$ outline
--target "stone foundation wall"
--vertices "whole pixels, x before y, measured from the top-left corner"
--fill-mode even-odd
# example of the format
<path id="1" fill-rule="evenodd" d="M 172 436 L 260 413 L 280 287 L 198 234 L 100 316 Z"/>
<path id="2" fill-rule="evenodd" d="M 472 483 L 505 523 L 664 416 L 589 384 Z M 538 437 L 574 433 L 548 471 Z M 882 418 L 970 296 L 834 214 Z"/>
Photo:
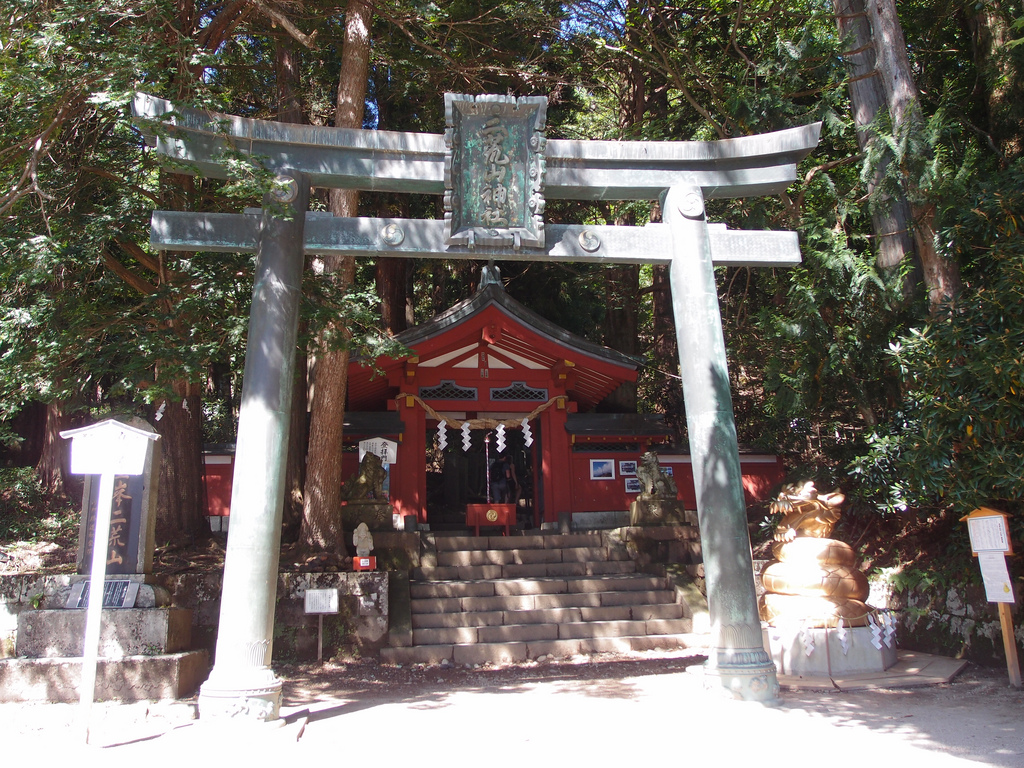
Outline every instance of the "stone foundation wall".
<path id="1" fill-rule="evenodd" d="M 984 587 L 971 585 L 936 586 L 922 584 L 910 589 L 896 589 L 888 579 L 877 576 L 871 579 L 872 592 L 868 602 L 876 607 L 887 608 L 896 612 L 900 622 L 897 640 L 900 647 L 957 658 L 963 658 L 986 666 L 1005 667 L 1006 661 L 997 604 L 987 602 Z M 1017 602 L 1012 608 L 1018 649 L 1024 647 L 1024 627 L 1022 623 L 1022 590 L 1018 589 Z"/>
<path id="2" fill-rule="evenodd" d="M 387 644 L 389 617 L 389 578 L 386 572 L 279 574 L 275 618 L 274 657 L 275 661 L 295 661 L 316 660 L 318 616 L 304 613 L 304 597 L 306 589 L 340 589 L 339 614 L 323 616 L 323 651 L 325 659 L 340 654 L 344 656 L 376 655 L 381 647 Z M 18 616 L 24 610 L 62 607 L 70 589 L 72 576 L 0 575 L 0 657 L 14 656 Z M 172 606 L 192 610 L 192 647 L 214 653 L 219 616 L 222 573 L 192 573 L 155 577 L 154 582 L 170 591 Z"/>

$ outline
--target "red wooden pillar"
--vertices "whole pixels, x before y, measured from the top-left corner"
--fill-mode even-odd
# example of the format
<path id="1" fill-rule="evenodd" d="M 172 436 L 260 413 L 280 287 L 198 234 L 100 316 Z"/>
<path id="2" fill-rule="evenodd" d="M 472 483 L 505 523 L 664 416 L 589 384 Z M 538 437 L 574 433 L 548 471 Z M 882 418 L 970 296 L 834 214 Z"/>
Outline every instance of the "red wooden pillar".
<path id="1" fill-rule="evenodd" d="M 416 515 L 419 523 L 427 522 L 426 497 L 425 435 L 426 413 L 412 398 L 400 394 L 396 399 L 396 406 L 404 424 L 404 430 L 398 446 L 396 463 L 391 469 L 391 491 L 392 503 L 397 513 L 403 516 Z"/>
<path id="2" fill-rule="evenodd" d="M 544 477 L 543 522 L 557 522 L 560 513 L 573 511 L 572 506 L 571 471 L 570 453 L 571 447 L 568 433 L 565 428 L 567 414 L 568 398 L 560 398 L 559 402 L 547 409 L 541 414 L 542 424 L 542 464 Z"/>

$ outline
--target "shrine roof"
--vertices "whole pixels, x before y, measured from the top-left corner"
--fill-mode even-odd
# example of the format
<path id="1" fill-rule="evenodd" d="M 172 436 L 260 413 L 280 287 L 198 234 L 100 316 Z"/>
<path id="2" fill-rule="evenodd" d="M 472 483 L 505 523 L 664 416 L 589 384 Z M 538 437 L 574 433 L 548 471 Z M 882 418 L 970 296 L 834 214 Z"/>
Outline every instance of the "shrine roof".
<path id="1" fill-rule="evenodd" d="M 567 415 L 565 430 L 571 434 L 583 436 L 595 436 L 670 437 L 673 431 L 666 425 L 663 414 L 613 413 L 576 413 Z"/>
<path id="2" fill-rule="evenodd" d="M 522 379 L 524 375 L 553 377 L 555 368 L 569 372 L 565 392 L 585 411 L 591 409 L 624 382 L 635 381 L 641 360 L 577 336 L 547 320 L 509 296 L 496 278 L 485 275 L 476 293 L 426 322 L 397 335 L 396 340 L 409 348 L 418 359 L 417 370 L 466 378 L 471 371 L 479 384 L 478 359 L 486 360 L 492 378 Z M 404 360 L 378 359 L 377 366 L 385 374 L 374 376 L 371 368 L 355 363 L 350 369 L 349 408 L 363 410 L 378 409 L 398 392 L 397 381 L 388 374 L 404 364 Z"/>
<path id="3" fill-rule="evenodd" d="M 435 338 L 480 312 L 489 304 L 494 304 L 525 326 L 545 337 L 555 344 L 561 345 L 586 356 L 608 361 L 634 370 L 640 365 L 640 359 L 587 340 L 572 333 L 549 321 L 509 296 L 500 284 L 490 283 L 484 285 L 473 295 L 424 323 L 399 334 L 396 339 L 412 349 L 424 341 Z"/>

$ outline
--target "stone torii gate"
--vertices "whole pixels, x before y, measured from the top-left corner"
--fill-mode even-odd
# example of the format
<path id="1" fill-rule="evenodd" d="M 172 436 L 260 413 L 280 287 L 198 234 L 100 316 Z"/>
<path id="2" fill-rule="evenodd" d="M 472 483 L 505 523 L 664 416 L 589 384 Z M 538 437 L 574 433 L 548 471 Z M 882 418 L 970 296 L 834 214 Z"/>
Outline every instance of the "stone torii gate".
<path id="1" fill-rule="evenodd" d="M 262 209 L 235 215 L 154 211 L 150 239 L 155 249 L 257 253 L 237 443 L 231 534 L 228 539 L 215 665 L 199 696 L 202 716 L 239 715 L 266 720 L 278 718 L 282 685 L 270 668 L 275 598 L 300 285 L 305 254 L 670 264 L 670 277 L 712 629 L 712 649 L 705 667 L 708 682 L 741 699 L 771 703 L 779 696 L 775 667 L 764 650 L 752 575 L 751 554 L 714 265 L 774 267 L 800 263 L 797 233 L 732 231 L 706 220 L 705 199 L 778 194 L 795 181 L 797 164 L 817 146 L 821 124 L 715 142 L 569 141 L 544 138 L 546 98 L 445 95 L 447 133 L 432 135 L 291 125 L 186 109 L 141 93 L 134 103 L 135 116 L 160 154 L 205 176 L 226 178 L 225 147 L 249 154 L 278 175 Z M 405 193 L 444 194 L 444 221 L 336 217 L 307 211 L 311 186 Z M 544 225 L 544 198 L 587 200 L 661 200 L 663 223 L 637 227 Z"/>

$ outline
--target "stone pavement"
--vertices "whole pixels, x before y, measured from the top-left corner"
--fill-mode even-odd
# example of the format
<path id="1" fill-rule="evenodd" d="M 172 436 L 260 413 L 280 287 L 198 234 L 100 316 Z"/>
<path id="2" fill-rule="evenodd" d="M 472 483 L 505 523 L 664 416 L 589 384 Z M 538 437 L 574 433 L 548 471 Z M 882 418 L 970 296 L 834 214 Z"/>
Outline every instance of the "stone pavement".
<path id="1" fill-rule="evenodd" d="M 794 691 L 816 690 L 823 691 L 835 690 L 845 692 L 901 688 L 910 688 L 948 683 L 969 665 L 967 661 L 911 651 L 899 651 L 897 664 L 883 672 L 827 677 L 779 675 L 778 679 L 783 690 Z"/>
<path id="2" fill-rule="evenodd" d="M 426 687 L 333 698 L 329 690 L 306 690 L 308 702 L 293 693 L 280 724 L 232 728 L 191 719 L 194 711 L 190 703 L 143 705 L 96 705 L 95 747 L 81 747 L 71 705 L 0 706 L 0 749 L 10 758 L 88 752 L 94 761 L 184 766 L 216 755 L 216 762 L 287 759 L 371 766 L 411 765 L 440 766 L 559 764 L 618 766 L 663 760 L 691 764 L 783 766 L 866 764 L 938 768 L 984 764 L 1024 767 L 1024 694 L 1007 686 L 1005 672 L 972 668 L 950 683 L 944 682 L 962 663 L 921 654 L 902 654 L 901 664 L 885 680 L 835 681 L 783 680 L 782 704 L 776 708 L 725 699 L 704 689 L 699 656 L 660 667 L 623 667 L 629 674 L 616 676 L 581 658 L 578 676 L 566 665 L 537 665 L 528 677 L 467 670 L 464 682 L 455 686 L 425 674 Z"/>

